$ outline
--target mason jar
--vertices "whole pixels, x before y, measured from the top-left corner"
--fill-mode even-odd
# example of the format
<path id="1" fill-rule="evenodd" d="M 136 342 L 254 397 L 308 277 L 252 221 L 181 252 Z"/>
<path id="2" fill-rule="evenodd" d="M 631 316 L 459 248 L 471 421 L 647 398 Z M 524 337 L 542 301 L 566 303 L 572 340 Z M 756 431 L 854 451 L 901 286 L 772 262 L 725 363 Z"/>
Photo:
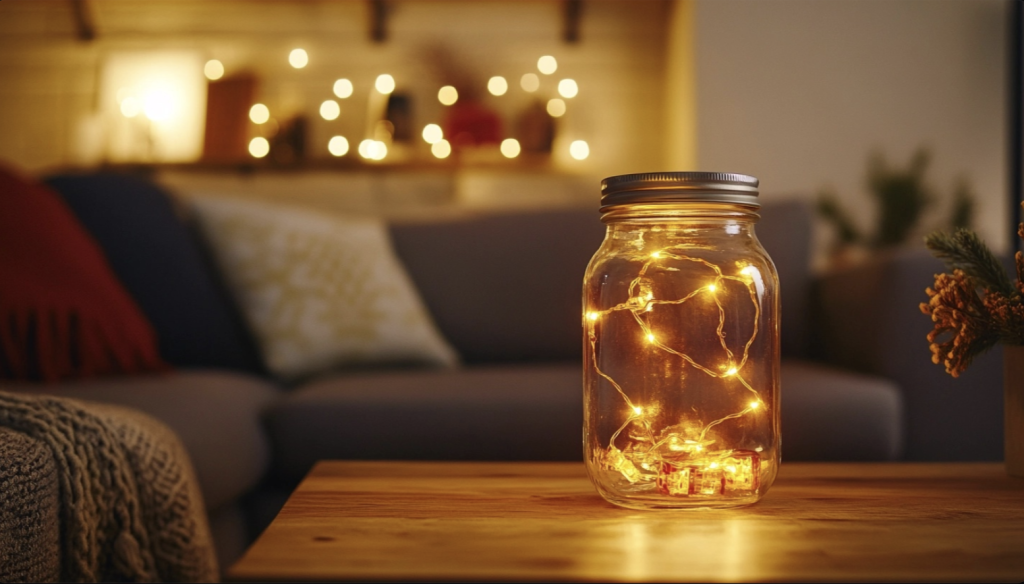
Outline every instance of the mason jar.
<path id="1" fill-rule="evenodd" d="M 583 290 L 584 369 L 584 441 L 586 468 L 600 495 L 615 504 L 634 509 L 734 507 L 756 503 L 773 483 L 780 462 L 779 321 L 778 279 L 775 267 L 754 233 L 759 210 L 757 178 L 739 174 L 703 172 L 667 172 L 613 176 L 602 181 L 602 220 L 607 226 L 605 238 L 586 269 Z"/>

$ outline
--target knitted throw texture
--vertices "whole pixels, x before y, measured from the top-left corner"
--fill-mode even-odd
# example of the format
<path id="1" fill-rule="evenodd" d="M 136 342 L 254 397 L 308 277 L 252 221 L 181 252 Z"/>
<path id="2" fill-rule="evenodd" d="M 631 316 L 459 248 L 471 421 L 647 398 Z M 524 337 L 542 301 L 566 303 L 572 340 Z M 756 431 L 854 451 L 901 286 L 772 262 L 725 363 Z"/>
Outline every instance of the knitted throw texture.
<path id="1" fill-rule="evenodd" d="M 199 488 L 186 453 L 177 436 L 160 422 L 133 410 L 67 399 L 0 392 L 0 427 L 7 427 L 47 446 L 56 465 L 59 494 L 61 580 L 84 582 L 107 581 L 216 581 L 219 574 Z M 16 560 L 0 564 L 0 582 L 15 578 Z M 39 508 L 30 501 L 24 503 L 28 514 Z M 39 472 L 38 467 L 25 466 L 25 473 Z M 6 500 L 3 505 L 18 505 L 18 501 Z M 37 519 L 42 527 L 47 518 L 41 516 Z M 54 477 L 38 476 L 41 482 Z"/>

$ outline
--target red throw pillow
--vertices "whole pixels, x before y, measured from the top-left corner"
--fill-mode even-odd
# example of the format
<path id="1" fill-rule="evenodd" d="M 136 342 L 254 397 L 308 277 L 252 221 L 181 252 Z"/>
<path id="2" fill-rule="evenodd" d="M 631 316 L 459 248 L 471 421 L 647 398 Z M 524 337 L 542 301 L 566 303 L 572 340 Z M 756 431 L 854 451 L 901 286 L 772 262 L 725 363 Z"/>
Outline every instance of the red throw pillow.
<path id="1" fill-rule="evenodd" d="M 98 245 L 79 223 L 57 194 L 44 186 L 0 166 L 0 377 L 18 379 L 41 379 L 49 381 L 114 373 L 137 373 L 167 369 L 158 353 L 156 337 L 146 318 L 114 275 Z"/>

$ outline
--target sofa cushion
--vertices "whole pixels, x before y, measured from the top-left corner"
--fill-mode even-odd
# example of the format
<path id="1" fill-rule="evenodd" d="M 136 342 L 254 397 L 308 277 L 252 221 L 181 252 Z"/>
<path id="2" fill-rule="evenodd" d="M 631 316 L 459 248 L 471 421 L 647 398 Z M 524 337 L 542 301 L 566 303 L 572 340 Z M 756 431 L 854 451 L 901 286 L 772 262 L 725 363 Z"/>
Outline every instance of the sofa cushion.
<path id="1" fill-rule="evenodd" d="M 233 306 L 206 257 L 192 228 L 179 218 L 167 193 L 141 177 L 117 174 L 54 175 L 45 181 L 56 190 L 99 244 L 114 271 L 151 323 L 157 335 L 160 354 L 171 365 L 183 368 L 218 368 L 257 373 L 263 371 L 256 350 Z"/>
<path id="2" fill-rule="evenodd" d="M 0 384 L 1 390 L 39 393 L 135 408 L 163 422 L 178 434 L 188 452 L 197 474 L 207 508 L 212 511 L 232 501 L 255 485 L 263 475 L 269 463 L 269 447 L 260 420 L 261 411 L 279 394 L 274 387 L 257 378 L 231 373 L 207 371 L 181 371 L 174 374 L 67 383 L 47 386 L 7 383 Z"/>
<path id="3" fill-rule="evenodd" d="M 193 200 L 195 211 L 224 276 L 256 336 L 268 369 L 283 380 L 292 381 L 323 373 L 337 367 L 381 363 L 414 363 L 453 367 L 459 359 L 437 330 L 416 290 L 393 251 L 383 222 L 373 218 L 330 216 L 294 207 L 222 197 L 204 197 Z"/>
<path id="4" fill-rule="evenodd" d="M 450 371 L 411 371 L 341 376 L 317 381 L 290 393 L 272 407 L 267 419 L 275 450 L 275 470 L 290 481 L 300 479 L 318 459 L 582 460 L 582 369 L 578 363 L 479 367 Z M 890 460 L 899 456 L 902 434 L 899 390 L 886 380 L 843 372 L 803 363 L 784 362 L 782 368 L 783 457 L 787 460 Z"/>
<path id="5" fill-rule="evenodd" d="M 849 372 L 807 362 L 784 361 L 781 369 L 782 389 L 782 451 L 784 460 L 861 460 L 865 461 L 896 460 L 902 458 L 904 445 L 903 402 L 900 387 L 887 379 Z"/>
<path id="6" fill-rule="evenodd" d="M 0 341 L 0 377 L 50 381 L 118 373 L 131 374 L 164 370 L 167 366 L 160 360 L 153 328 L 111 270 L 100 248 L 54 191 L 43 185 L 0 166 Z"/>

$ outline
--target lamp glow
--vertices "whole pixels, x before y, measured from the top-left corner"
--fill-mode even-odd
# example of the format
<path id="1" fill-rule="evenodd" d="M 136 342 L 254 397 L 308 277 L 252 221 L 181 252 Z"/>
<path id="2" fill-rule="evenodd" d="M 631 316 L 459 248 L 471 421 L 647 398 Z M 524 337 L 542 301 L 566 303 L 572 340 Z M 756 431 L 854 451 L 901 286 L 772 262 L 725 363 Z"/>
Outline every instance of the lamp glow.
<path id="1" fill-rule="evenodd" d="M 133 96 L 126 96 L 120 103 L 120 111 L 123 116 L 127 118 L 135 118 L 141 111 L 141 105 L 138 99 Z"/>
<path id="2" fill-rule="evenodd" d="M 171 92 L 166 87 L 155 87 L 146 94 L 143 98 L 143 111 L 146 117 L 152 121 L 165 121 L 170 119 L 174 116 L 175 104 Z"/>

